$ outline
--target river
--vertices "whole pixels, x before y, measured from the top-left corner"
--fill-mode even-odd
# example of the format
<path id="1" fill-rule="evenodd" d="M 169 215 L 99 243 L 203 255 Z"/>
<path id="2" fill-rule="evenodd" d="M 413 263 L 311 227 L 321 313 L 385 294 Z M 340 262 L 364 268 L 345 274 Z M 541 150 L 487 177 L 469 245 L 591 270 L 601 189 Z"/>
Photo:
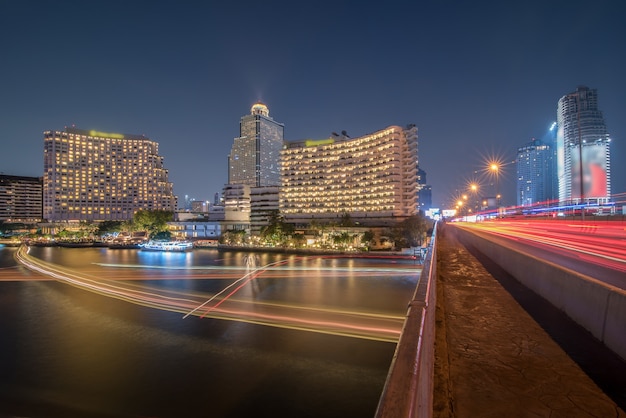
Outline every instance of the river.
<path id="1" fill-rule="evenodd" d="M 0 416 L 57 417 L 373 417 L 387 375 L 406 308 L 416 286 L 419 270 L 412 260 L 318 257 L 263 253 L 227 252 L 205 249 L 179 253 L 158 253 L 100 248 L 31 248 L 30 257 L 63 269 L 64 275 L 56 280 L 28 270 L 14 261 L 15 248 L 0 247 Z M 83 287 L 88 282 L 116 289 L 115 294 L 98 287 Z"/>

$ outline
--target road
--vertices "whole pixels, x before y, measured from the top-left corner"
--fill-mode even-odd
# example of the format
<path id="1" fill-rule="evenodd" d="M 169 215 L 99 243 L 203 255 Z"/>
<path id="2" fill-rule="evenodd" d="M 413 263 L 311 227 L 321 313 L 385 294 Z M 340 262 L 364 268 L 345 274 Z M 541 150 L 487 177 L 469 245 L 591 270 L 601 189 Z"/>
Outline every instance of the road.
<path id="1" fill-rule="evenodd" d="M 620 289 L 626 290 L 626 225 L 622 222 L 591 222 L 559 220 L 514 220 L 503 219 L 474 223 L 458 223 L 457 226 L 479 234 L 485 234 L 504 245 L 526 252 L 534 256 L 575 271 Z"/>

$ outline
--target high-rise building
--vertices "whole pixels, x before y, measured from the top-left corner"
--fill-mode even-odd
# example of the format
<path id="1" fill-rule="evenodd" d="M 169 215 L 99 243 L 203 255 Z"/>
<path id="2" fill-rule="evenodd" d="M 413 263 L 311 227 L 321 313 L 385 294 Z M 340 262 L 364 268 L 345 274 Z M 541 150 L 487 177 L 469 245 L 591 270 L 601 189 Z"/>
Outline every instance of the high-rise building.
<path id="1" fill-rule="evenodd" d="M 270 117 L 268 107 L 262 103 L 257 103 L 252 106 L 250 114 L 242 117 L 240 121 L 240 136 L 235 138 L 228 159 L 228 184 L 244 184 L 252 187 L 267 186 L 280 186 L 280 173 L 279 164 L 280 152 L 283 146 L 284 125 L 276 122 Z"/>
<path id="2" fill-rule="evenodd" d="M 522 206 L 528 206 L 538 204 L 543 202 L 547 204 L 553 200 L 555 196 L 553 188 L 553 179 L 556 177 L 553 169 L 554 165 L 553 148 L 539 140 L 533 138 L 528 144 L 518 148 L 516 160 L 517 172 L 517 205 Z"/>
<path id="3" fill-rule="evenodd" d="M 357 138 L 351 138 L 346 135 L 334 135 L 330 138 L 321 140 L 308 140 L 288 143 L 281 153 L 281 172 L 282 181 L 279 200 L 280 210 L 286 221 L 296 223 L 309 223 L 313 220 L 338 221 L 346 214 L 362 225 L 382 225 L 418 213 L 418 184 L 417 180 L 418 160 L 417 128 L 411 124 L 405 129 L 395 125 L 377 132 Z"/>
<path id="4" fill-rule="evenodd" d="M 161 210 L 176 211 L 176 198 L 173 193 L 173 185 L 168 179 L 168 171 L 164 168 L 163 159 L 158 152 L 158 143 L 142 135 L 132 135 L 82 130 L 68 127 L 65 131 L 44 131 L 43 218 L 49 221 L 71 221 L 130 220 L 137 210 Z"/>
<path id="5" fill-rule="evenodd" d="M 38 222 L 42 220 L 42 178 L 38 177 L 29 177 L 5 175 L 0 175 L 0 221 Z"/>
<path id="6" fill-rule="evenodd" d="M 427 179 L 426 172 L 422 169 L 418 167 L 417 177 L 418 187 L 418 199 L 419 209 L 424 212 L 425 212 L 432 208 L 432 187 L 427 184 Z"/>
<path id="7" fill-rule="evenodd" d="M 559 194 L 559 201 L 564 202 L 577 202 L 604 203 L 610 201 L 610 139 L 602 113 L 598 107 L 598 97 L 597 90 L 582 86 L 574 92 L 564 96 L 558 101 L 557 118 L 557 147 Z"/>

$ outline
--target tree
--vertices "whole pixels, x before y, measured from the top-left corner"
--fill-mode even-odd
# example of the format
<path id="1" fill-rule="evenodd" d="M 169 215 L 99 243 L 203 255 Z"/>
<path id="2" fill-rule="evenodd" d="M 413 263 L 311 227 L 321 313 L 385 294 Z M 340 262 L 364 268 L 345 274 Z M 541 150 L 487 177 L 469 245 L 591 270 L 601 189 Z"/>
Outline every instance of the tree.
<path id="1" fill-rule="evenodd" d="M 112 221 L 108 220 L 110 221 L 104 221 L 100 223 L 99 222 L 97 233 L 100 236 L 106 235 L 106 234 L 114 232 L 118 232 L 122 230 L 123 221 Z"/>
<path id="2" fill-rule="evenodd" d="M 223 233 L 220 238 L 220 242 L 227 245 L 239 245 L 245 243 L 246 239 L 246 230 L 231 230 Z"/>
<path id="3" fill-rule="evenodd" d="M 368 250 L 375 238 L 375 233 L 371 230 L 369 230 L 362 233 L 361 242 Z"/>
<path id="4" fill-rule="evenodd" d="M 409 217 L 402 222 L 401 225 L 404 232 L 404 235 L 410 246 L 414 247 L 421 246 L 424 241 L 426 237 L 426 233 L 429 228 L 429 225 L 424 216 L 420 212 L 418 215 L 414 215 Z"/>
<path id="5" fill-rule="evenodd" d="M 355 224 L 350 214 L 346 212 L 344 212 L 340 221 L 339 226 L 344 227 L 350 227 L 355 225 Z"/>
<path id="6" fill-rule="evenodd" d="M 167 241 L 171 240 L 171 237 L 172 235 L 170 231 L 160 231 L 153 235 L 152 237 L 154 240 Z"/>
<path id="7" fill-rule="evenodd" d="M 261 238 L 267 242 L 276 245 L 285 245 L 287 241 L 291 238 L 295 231 L 295 227 L 291 224 L 285 222 L 284 219 L 278 210 L 274 210 L 269 214 L 268 225 L 262 228 L 260 234 Z"/>
<path id="8" fill-rule="evenodd" d="M 168 231 L 167 221 L 168 222 L 173 220 L 173 212 L 164 210 L 138 210 L 133 217 L 133 226 L 138 230 L 144 230 L 149 232 L 150 238 L 160 232 Z"/>
<path id="9" fill-rule="evenodd" d="M 424 216 L 421 214 L 411 216 L 398 223 L 388 231 L 388 235 L 392 240 L 396 249 L 411 247 L 421 246 L 426 236 L 426 232 L 430 227 Z"/>

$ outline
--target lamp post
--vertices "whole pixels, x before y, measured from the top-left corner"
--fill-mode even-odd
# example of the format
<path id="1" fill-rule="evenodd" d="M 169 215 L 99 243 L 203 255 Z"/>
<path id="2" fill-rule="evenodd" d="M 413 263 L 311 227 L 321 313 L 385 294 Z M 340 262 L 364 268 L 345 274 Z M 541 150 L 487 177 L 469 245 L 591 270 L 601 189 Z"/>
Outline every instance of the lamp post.
<path id="1" fill-rule="evenodd" d="M 476 183 L 472 183 L 471 185 L 470 183 L 470 189 L 474 195 L 475 201 L 475 210 L 478 211 L 479 211 L 480 207 L 479 208 L 478 190 L 478 186 Z"/>
<path id="2" fill-rule="evenodd" d="M 499 174 L 500 166 L 497 162 L 492 162 L 489 167 L 490 171 L 492 172 L 495 177 L 495 183 L 496 203 L 496 207 L 497 209 L 500 205 L 499 201 L 500 197 L 499 192 Z"/>

